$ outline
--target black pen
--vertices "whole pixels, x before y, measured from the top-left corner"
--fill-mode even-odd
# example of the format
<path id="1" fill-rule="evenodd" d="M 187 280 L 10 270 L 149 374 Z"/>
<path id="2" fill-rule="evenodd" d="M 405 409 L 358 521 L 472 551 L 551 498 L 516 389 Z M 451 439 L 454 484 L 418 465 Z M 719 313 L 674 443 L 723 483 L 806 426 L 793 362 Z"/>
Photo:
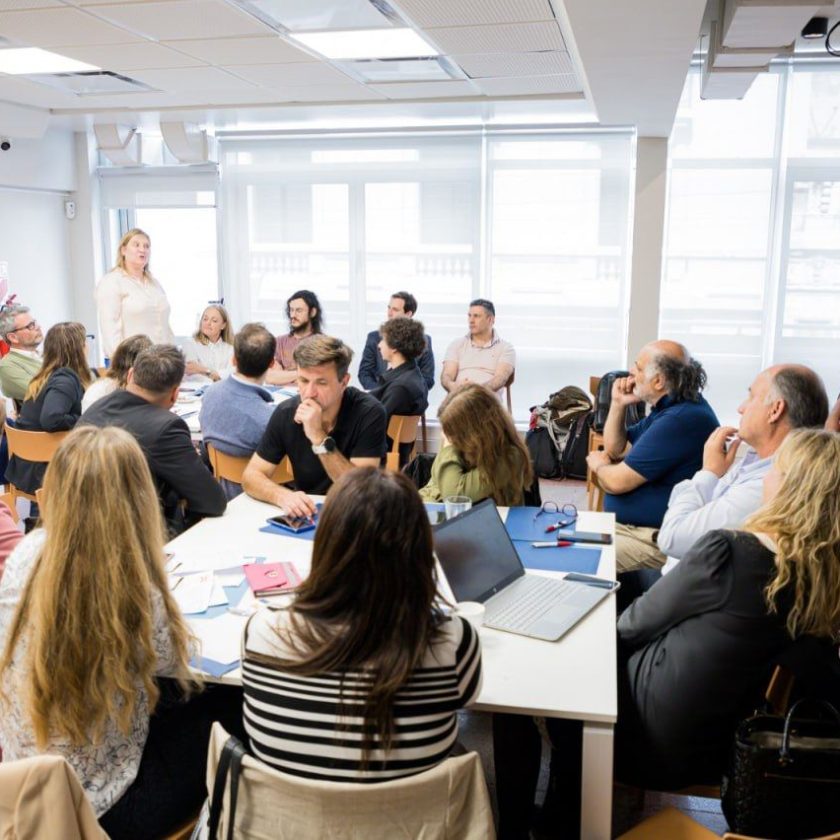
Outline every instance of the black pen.
<path id="1" fill-rule="evenodd" d="M 585 585 L 613 590 L 620 588 L 620 582 L 580 573 L 572 572 L 565 575 L 564 580 L 581 583 Z"/>

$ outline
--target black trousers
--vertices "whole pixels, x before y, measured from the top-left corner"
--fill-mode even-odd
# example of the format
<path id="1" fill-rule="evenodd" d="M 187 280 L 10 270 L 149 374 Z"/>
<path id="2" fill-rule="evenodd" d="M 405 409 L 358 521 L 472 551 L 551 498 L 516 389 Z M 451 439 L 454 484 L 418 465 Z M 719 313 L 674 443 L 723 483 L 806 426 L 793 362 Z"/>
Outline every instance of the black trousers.
<path id="1" fill-rule="evenodd" d="M 499 814 L 499 840 L 528 840 L 535 815 L 535 797 L 542 755 L 542 737 L 534 719 L 525 715 L 493 714 L 493 736 L 497 802 Z M 582 722 L 560 719 L 545 719 L 551 746 L 551 774 L 544 806 L 538 822 L 545 835 L 559 839 L 580 837 L 580 815 L 582 743 Z"/>
<path id="2" fill-rule="evenodd" d="M 149 732 L 136 779 L 119 800 L 98 820 L 112 840 L 152 840 L 166 836 L 197 813 L 207 795 L 205 780 L 207 754 L 211 725 L 217 720 L 231 733 L 248 745 L 242 722 L 242 688 L 209 684 L 204 691 L 184 701 L 176 684 L 169 680 L 160 680 L 161 698 L 150 720 Z"/>

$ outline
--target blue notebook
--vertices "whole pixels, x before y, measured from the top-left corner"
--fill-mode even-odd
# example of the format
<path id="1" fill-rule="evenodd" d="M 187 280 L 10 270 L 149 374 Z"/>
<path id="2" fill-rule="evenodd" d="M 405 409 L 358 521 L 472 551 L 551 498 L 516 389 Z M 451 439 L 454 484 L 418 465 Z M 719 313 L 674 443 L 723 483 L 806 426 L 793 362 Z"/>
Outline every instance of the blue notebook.
<path id="1" fill-rule="evenodd" d="M 596 575 L 601 555 L 601 549 L 596 547 L 585 548 L 574 545 L 554 548 L 534 548 L 529 540 L 513 540 L 513 544 L 525 568 L 530 569 L 566 572 L 577 572 Z M 541 539 L 545 540 L 545 534 Z"/>
<path id="2" fill-rule="evenodd" d="M 543 541 L 551 539 L 551 535 L 546 533 L 546 528 L 568 518 L 558 513 L 543 513 L 534 520 L 534 516 L 541 509 L 536 507 L 510 507 L 505 522 L 505 526 L 512 540 Z M 576 522 L 564 527 L 564 530 L 575 530 Z"/>

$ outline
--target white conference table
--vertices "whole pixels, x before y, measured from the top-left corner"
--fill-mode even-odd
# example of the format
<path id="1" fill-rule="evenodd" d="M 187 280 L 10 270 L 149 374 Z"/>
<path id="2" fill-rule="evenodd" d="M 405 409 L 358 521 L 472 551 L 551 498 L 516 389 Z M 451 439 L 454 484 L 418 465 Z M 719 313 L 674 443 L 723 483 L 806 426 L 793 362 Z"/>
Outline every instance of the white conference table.
<path id="1" fill-rule="evenodd" d="M 615 597 L 603 600 L 596 608 L 558 642 L 536 640 L 483 627 L 480 631 L 483 665 L 483 686 L 474 709 L 581 720 L 583 729 L 581 837 L 585 840 L 609 840 L 611 833 L 613 763 L 613 730 L 617 715 L 616 628 Z M 232 561 L 245 555 L 265 556 L 269 561 L 293 561 L 302 575 L 309 574 L 312 541 L 259 532 L 266 519 L 278 512 L 274 506 L 251 499 L 244 494 L 230 503 L 224 517 L 205 519 L 169 543 L 167 549 L 178 558 L 231 555 Z M 614 533 L 613 514 L 580 512 L 578 529 Z M 612 579 L 615 575 L 614 547 L 602 547 L 598 575 Z M 223 682 L 240 682 L 238 669 L 222 677 Z M 196 619 L 191 625 L 200 637 L 202 621 Z"/>

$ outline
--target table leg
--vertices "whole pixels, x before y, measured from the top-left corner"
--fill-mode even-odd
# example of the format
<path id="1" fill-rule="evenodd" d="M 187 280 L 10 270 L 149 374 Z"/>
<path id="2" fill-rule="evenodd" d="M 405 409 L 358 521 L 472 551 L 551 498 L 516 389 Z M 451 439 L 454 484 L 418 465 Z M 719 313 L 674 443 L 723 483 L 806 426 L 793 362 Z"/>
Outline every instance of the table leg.
<path id="1" fill-rule="evenodd" d="M 613 777 L 613 724 L 584 722 L 582 753 L 581 828 L 581 840 L 608 840 L 611 836 Z"/>

